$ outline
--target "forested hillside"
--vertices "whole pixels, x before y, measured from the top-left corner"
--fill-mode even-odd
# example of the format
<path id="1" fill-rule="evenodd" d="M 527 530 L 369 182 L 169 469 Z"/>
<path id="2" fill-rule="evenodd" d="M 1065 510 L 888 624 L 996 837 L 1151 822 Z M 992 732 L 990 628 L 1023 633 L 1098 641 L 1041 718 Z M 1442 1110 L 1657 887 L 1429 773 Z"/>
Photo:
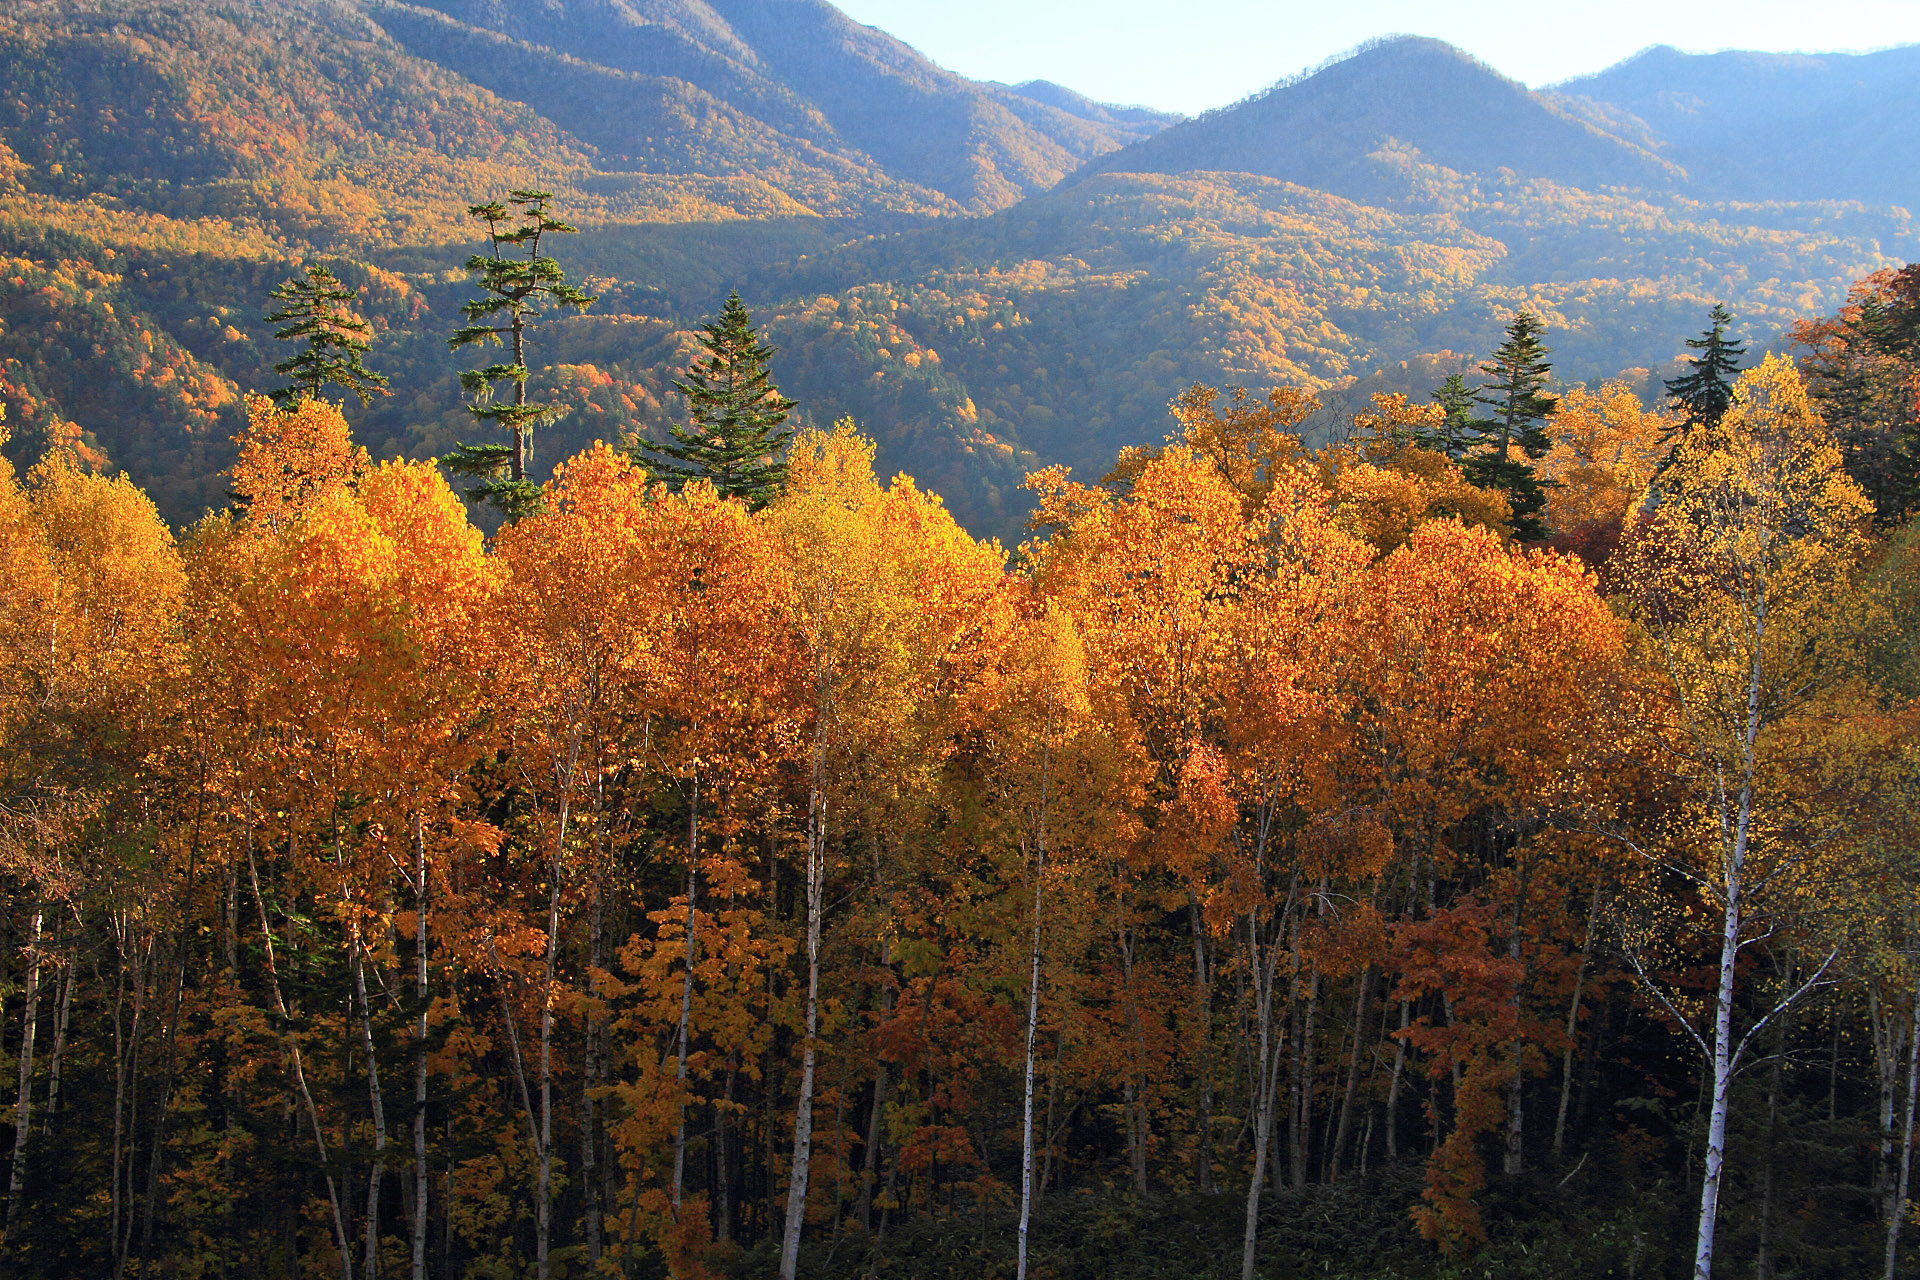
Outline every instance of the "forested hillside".
<path id="1" fill-rule="evenodd" d="M 1185 391 L 1163 444 L 1123 451 L 1098 486 L 1051 467 L 1029 477 L 1036 532 L 1017 557 L 962 530 L 934 492 L 873 472 L 874 446 L 850 427 L 801 431 L 771 472 L 668 486 L 604 443 L 566 460 L 517 517 L 485 538 L 432 462 L 371 459 L 327 399 L 250 397 L 225 510 L 176 535 L 147 496 L 66 440 L 22 476 L 0 462 L 1 1049 L 11 1061 L 0 1274 L 309 1277 L 1234 1277 L 1672 1276 L 1916 1274 L 1909 1214 L 1920 1039 L 1913 836 L 1920 548 L 1904 516 L 1920 505 L 1920 266 L 1858 282 L 1845 309 L 1801 328 L 1809 359 L 1746 362 L 1734 334 L 1703 337 L 1671 411 L 1619 384 L 1547 397 L 1518 318 L 1490 364 L 1481 417 L 1381 392 L 1321 449 L 1299 438 L 1312 397 Z M 710 425 L 780 406 L 712 363 L 699 401 Z M 1530 486 L 1552 546 L 1516 540 Z M 719 457 L 728 439 L 688 431 L 682 459 Z"/>
<path id="2" fill-rule="evenodd" d="M 1684 169 L 1696 189 L 1723 198 L 1742 200 L 1856 200 L 1912 207 L 1920 198 L 1915 163 L 1920 153 L 1920 50 L 1907 46 L 1865 54 L 1781 55 L 1735 52 L 1691 56 L 1665 46 L 1652 48 L 1608 71 L 1559 84 L 1552 92 L 1575 105 L 1597 109 L 1602 122 Z"/>
<path id="3" fill-rule="evenodd" d="M 1920 532 L 1920 254 L 1907 154 L 1912 53 L 1790 60 L 1651 52 L 1606 74 L 1537 94 L 1434 41 L 1391 40 L 1190 122 L 1053 85 L 972 83 L 816 0 L 21 0 L 0 16 L 0 1277 L 412 1280 L 1187 1280 L 1919 1276 L 1912 1142 L 1920 1109 Z"/>
<path id="4" fill-rule="evenodd" d="M 939 486 L 968 527 L 1013 539 L 1026 506 L 1019 477 L 1042 462 L 1100 468 L 1119 446 L 1155 438 L 1164 406 L 1186 383 L 1300 384 L 1345 403 L 1381 388 L 1419 393 L 1489 349 L 1508 313 L 1526 305 L 1547 319 L 1563 380 L 1658 379 L 1711 302 L 1726 300 L 1760 343 L 1841 302 L 1848 282 L 1920 254 L 1909 217 L 1895 190 L 1814 181 L 1752 188 L 1715 179 L 1700 149 L 1733 162 L 1753 149 L 1701 126 L 1689 134 L 1645 104 L 1658 86 L 1535 95 L 1433 42 L 1389 42 L 1272 93 L 1161 133 L 1165 116 L 1092 103 L 1056 86 L 974 84 L 821 4 L 406 4 L 341 0 L 27 0 L 0 13 L 0 399 L 12 412 L 14 461 L 26 464 L 50 437 L 75 435 L 145 485 L 177 524 L 217 504 L 242 401 L 277 356 L 259 319 L 267 289 L 317 259 L 360 288 L 397 394 L 354 416 L 374 451 L 436 456 L 457 442 L 467 418 L 444 345 L 464 296 L 459 267 L 477 237 L 465 205 L 534 182 L 583 233 L 564 253 L 603 300 L 586 314 L 547 321 L 534 349 L 540 384 L 578 409 L 547 431 L 546 466 L 597 438 L 659 437 L 680 411 L 669 386 L 700 322 L 736 286 L 771 328 L 782 383 L 816 425 L 850 414 L 878 441 L 882 470 L 905 468 Z M 1795 93 L 1803 133 L 1831 122 L 1830 164 L 1885 173 L 1884 138 L 1837 128 L 1860 117 L 1861 95 Z"/>

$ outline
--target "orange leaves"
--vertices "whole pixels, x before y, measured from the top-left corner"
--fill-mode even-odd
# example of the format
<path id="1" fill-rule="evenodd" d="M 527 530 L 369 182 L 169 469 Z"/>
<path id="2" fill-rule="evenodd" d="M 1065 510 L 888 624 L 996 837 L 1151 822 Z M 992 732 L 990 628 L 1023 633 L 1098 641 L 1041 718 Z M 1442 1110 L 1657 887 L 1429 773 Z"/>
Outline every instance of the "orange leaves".
<path id="1" fill-rule="evenodd" d="M 338 407 L 322 400 L 302 400 L 290 409 L 281 409 L 263 395 L 247 398 L 249 426 L 238 438 L 239 458 L 229 473 L 235 490 L 252 519 L 275 528 L 313 504 L 350 487 L 369 466 L 365 451 L 353 445 Z"/>
<path id="2" fill-rule="evenodd" d="M 1558 538 L 1580 543 L 1592 559 L 1599 559 L 1632 510 L 1643 500 L 1656 471 L 1670 449 L 1680 422 L 1672 411 L 1648 410 L 1625 384 L 1610 381 L 1597 392 L 1575 387 L 1563 395 L 1551 423 L 1553 447 L 1538 465 L 1541 476 L 1555 484 L 1548 491 L 1548 516 Z"/>
<path id="3" fill-rule="evenodd" d="M 1329 472 L 1335 521 L 1341 529 L 1385 554 L 1405 544 L 1417 527 L 1432 521 L 1451 519 L 1507 534 L 1512 511 L 1504 494 L 1468 483 L 1457 465 L 1441 452 L 1400 443 L 1353 456 L 1334 449 L 1322 455 L 1322 465 Z"/>
<path id="4" fill-rule="evenodd" d="M 8 587 L 0 615 L 0 645 L 4 645 L 6 676 L 0 676 L 0 701 L 25 697 L 44 710 L 68 715 L 89 704 L 104 708 L 120 701 L 120 711 L 138 714 L 124 699 L 130 694 L 152 695 L 172 662 L 171 638 L 185 583 L 174 540 L 145 495 L 126 480 L 88 475 L 65 461 L 51 459 L 30 470 L 24 490 L 0 472 L 0 568 Z M 0 708 L 0 732 L 8 712 Z"/>

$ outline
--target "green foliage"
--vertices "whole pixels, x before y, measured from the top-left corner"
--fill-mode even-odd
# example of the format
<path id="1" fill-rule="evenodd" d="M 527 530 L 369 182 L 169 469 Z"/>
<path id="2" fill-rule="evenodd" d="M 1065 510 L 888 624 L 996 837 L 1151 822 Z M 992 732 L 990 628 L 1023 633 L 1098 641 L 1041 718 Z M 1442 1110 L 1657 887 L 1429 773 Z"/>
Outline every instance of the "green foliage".
<path id="1" fill-rule="evenodd" d="M 781 395 L 771 380 L 769 361 L 775 349 L 762 342 L 737 291 L 731 292 L 719 316 L 701 327 L 703 356 L 696 360 L 684 379 L 672 383 L 690 404 L 691 426 L 670 426 L 671 443 L 641 446 L 675 486 L 693 479 L 709 479 L 722 496 L 742 498 L 755 510 L 771 501 L 784 483 L 787 467 L 781 455 L 793 432 L 784 425 L 796 402 Z"/>
<path id="2" fill-rule="evenodd" d="M 467 496 L 489 503 L 513 518 L 537 509 L 541 484 L 530 477 L 534 428 L 565 410 L 560 404 L 529 402 L 526 340 L 530 322 L 543 314 L 543 308 L 565 307 L 582 312 L 597 299 L 569 281 L 557 260 L 542 253 L 542 241 L 549 235 L 574 233 L 575 229 L 551 216 L 551 192 L 514 189 L 504 204 L 496 201 L 469 207 L 469 214 L 487 226 L 487 251 L 469 257 L 466 268 L 480 294 L 460 308 L 465 322 L 447 341 L 453 351 L 475 345 L 506 346 L 511 358 L 461 373 L 461 387 L 475 402 L 467 410 L 477 420 L 508 431 L 513 443 L 460 444 L 441 462 L 452 473 L 480 480 Z M 497 387 L 504 383 L 512 388 L 511 402 L 496 402 Z"/>
<path id="3" fill-rule="evenodd" d="M 275 340 L 304 343 L 294 355 L 274 365 L 274 372 L 289 378 L 289 384 L 269 394 L 278 402 L 286 405 L 300 398 L 318 398 L 326 385 L 336 385 L 357 397 L 363 408 L 377 395 L 390 395 L 385 376 L 367 369 L 362 359 L 371 341 L 371 325 L 349 307 L 359 299 L 357 291 L 345 288 L 327 267 L 308 266 L 303 277 L 282 282 L 269 296 L 283 305 L 263 318 L 265 323 L 281 325 L 274 333 Z"/>
<path id="4" fill-rule="evenodd" d="M 1544 391 L 1552 369 L 1541 335 L 1544 327 L 1538 317 L 1521 310 L 1506 327 L 1506 339 L 1480 368 L 1492 379 L 1473 399 L 1495 411 L 1492 417 L 1472 420 L 1466 424 L 1479 448 L 1466 457 L 1463 468 L 1468 479 L 1480 487 L 1505 492 L 1512 508 L 1514 534 L 1525 541 L 1543 539 L 1548 531 L 1544 521 L 1546 499 L 1543 483 L 1529 463 L 1511 455 L 1516 446 L 1530 459 L 1540 459 L 1552 446 L 1545 425 L 1555 410 L 1558 398 Z"/>
<path id="5" fill-rule="evenodd" d="M 1678 377 L 1667 379 L 1664 383 L 1671 405 L 1685 415 L 1684 429 L 1689 431 L 1698 426 L 1718 424 L 1731 402 L 1734 380 L 1747 347 L 1728 336 L 1733 317 L 1723 304 L 1715 303 L 1709 315 L 1709 327 L 1700 337 L 1686 339 L 1687 348 L 1700 354 L 1689 358 L 1687 371 Z"/>
<path id="6" fill-rule="evenodd" d="M 1920 347 L 1920 267 L 1909 265 L 1897 271 L 1882 271 L 1858 283 L 1834 316 L 1797 324 L 1793 337 L 1809 350 L 1802 365 L 1815 406 L 1836 432 L 1851 474 L 1875 503 L 1878 524 L 1897 528 L 1920 508 Z"/>
<path id="7" fill-rule="evenodd" d="M 1441 425 L 1427 441 L 1421 441 L 1425 446 L 1437 448 L 1457 461 L 1463 459 L 1473 444 L 1473 412 L 1476 401 L 1475 391 L 1467 385 L 1464 373 L 1449 374 L 1442 385 L 1431 393 L 1430 399 L 1443 410 L 1445 417 Z"/>

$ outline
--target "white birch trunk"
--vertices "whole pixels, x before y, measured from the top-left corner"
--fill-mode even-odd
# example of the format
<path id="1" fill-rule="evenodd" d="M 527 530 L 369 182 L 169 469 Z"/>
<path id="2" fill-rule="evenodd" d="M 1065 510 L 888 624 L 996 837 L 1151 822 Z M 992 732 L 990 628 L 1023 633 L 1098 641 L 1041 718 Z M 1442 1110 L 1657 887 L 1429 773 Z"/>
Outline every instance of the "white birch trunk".
<path id="1" fill-rule="evenodd" d="M 1046 823 L 1049 783 L 1049 753 L 1043 750 L 1041 777 L 1041 806 L 1037 832 L 1029 968 L 1029 990 L 1026 1015 L 1024 1059 L 1021 1204 L 1017 1242 L 1016 1280 L 1026 1280 L 1029 1233 L 1034 1192 L 1034 1111 L 1035 1045 L 1041 979 L 1044 893 L 1046 866 Z"/>
<path id="2" fill-rule="evenodd" d="M 810 1157 L 818 1016 L 819 964 L 826 830 L 826 796 L 817 781 L 810 794 L 807 858 L 807 933 L 808 985 L 805 1038 L 799 1094 L 796 1106 L 795 1135 L 780 1268 L 780 1280 L 794 1280 L 804 1220 Z"/>
<path id="3" fill-rule="evenodd" d="M 18 1088 L 15 1111 L 16 1132 L 11 1167 L 6 1219 L 6 1235 L 10 1236 L 24 1199 L 26 1166 L 30 1142 L 32 1079 L 38 1010 L 39 979 L 42 966 L 41 948 L 44 919 L 44 904 L 36 903 L 31 919 L 24 992 L 21 1039 L 18 1054 Z"/>

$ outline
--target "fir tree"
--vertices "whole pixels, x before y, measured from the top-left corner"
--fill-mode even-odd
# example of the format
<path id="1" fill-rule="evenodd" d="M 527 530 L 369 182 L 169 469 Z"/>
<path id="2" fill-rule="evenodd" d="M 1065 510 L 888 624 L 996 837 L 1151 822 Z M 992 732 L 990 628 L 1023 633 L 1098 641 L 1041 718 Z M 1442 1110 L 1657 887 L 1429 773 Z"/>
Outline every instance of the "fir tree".
<path id="1" fill-rule="evenodd" d="M 1475 391 L 1467 385 L 1464 375 L 1457 373 L 1448 376 L 1441 387 L 1431 393 L 1430 399 L 1445 412 L 1445 419 L 1426 446 L 1444 452 L 1456 461 L 1464 459 L 1475 439 L 1473 411 L 1476 403 Z"/>
<path id="2" fill-rule="evenodd" d="M 1543 391 L 1551 372 L 1548 350 L 1540 339 L 1544 327 L 1538 318 L 1522 310 L 1508 323 L 1505 340 L 1481 369 L 1492 379 L 1473 399 L 1493 410 L 1493 416 L 1471 420 L 1468 426 L 1475 443 L 1485 447 L 1466 458 L 1462 468 L 1469 481 L 1482 488 L 1502 490 L 1510 501 L 1515 535 L 1524 541 L 1540 540 L 1548 533 L 1542 517 L 1546 504 L 1544 485 L 1528 461 L 1510 456 L 1517 445 L 1529 460 L 1541 457 L 1552 447 L 1544 425 L 1557 408 L 1558 398 Z"/>
<path id="3" fill-rule="evenodd" d="M 469 207 L 469 214 L 487 225 L 487 251 L 469 257 L 466 267 L 480 293 L 461 307 L 466 323 L 449 338 L 450 349 L 489 344 L 507 346 L 510 359 L 461 373 L 462 387 L 476 402 L 468 407 L 473 417 L 510 433 L 511 443 L 460 444 L 442 462 L 450 472 L 480 480 L 467 496 L 492 504 L 512 518 L 537 510 L 541 487 L 530 476 L 535 425 L 563 413 L 561 406 L 528 402 L 526 344 L 531 322 L 553 307 L 584 309 L 596 299 L 568 281 L 560 264 L 542 251 L 546 235 L 573 233 L 576 229 L 552 217 L 550 192 L 514 189 L 504 204 L 497 201 Z M 511 386 L 511 399 L 503 403 L 495 400 L 500 384 Z"/>
<path id="4" fill-rule="evenodd" d="M 346 286 L 325 266 L 308 266 L 302 278 L 285 280 L 268 295 L 282 306 L 263 317 L 265 323 L 283 326 L 273 332 L 277 340 L 305 344 L 293 355 L 273 366 L 274 372 L 288 379 L 288 384 L 269 395 L 285 409 L 304 399 L 318 399 L 324 386 L 333 384 L 357 397 L 364 409 L 374 395 L 390 395 L 386 377 L 367 368 L 361 359 L 370 346 L 372 326 L 351 308 L 359 294 Z"/>
<path id="5" fill-rule="evenodd" d="M 1867 292 L 1856 289 L 1854 297 L 1835 319 L 1808 327 L 1804 341 L 1811 349 L 1804 362 L 1810 395 L 1844 455 L 1849 473 L 1875 503 L 1877 524 L 1886 529 L 1900 526 L 1920 507 L 1920 397 L 1915 396 L 1920 377 L 1920 275 L 1911 265 Z"/>
<path id="6" fill-rule="evenodd" d="M 1699 354 L 1691 358 L 1687 372 L 1664 383 L 1670 403 L 1686 416 L 1682 431 L 1689 432 L 1699 425 L 1717 425 L 1731 402 L 1734 379 L 1740 368 L 1740 360 L 1746 353 L 1745 345 L 1732 340 L 1727 333 L 1733 317 L 1723 304 L 1717 303 L 1711 308 L 1709 329 L 1700 337 L 1687 339 L 1685 345 Z"/>
<path id="7" fill-rule="evenodd" d="M 706 354 L 696 360 L 684 379 L 672 383 L 689 401 L 691 425 L 669 427 L 670 443 L 642 445 L 654 467 L 676 486 L 697 478 L 709 478 L 723 496 L 738 497 L 756 509 L 770 502 L 784 482 L 787 468 L 781 454 L 793 431 L 784 425 L 795 402 L 781 395 L 771 381 L 768 363 L 775 349 L 761 342 L 738 292 L 733 291 L 719 316 L 702 326 L 701 342 Z"/>

